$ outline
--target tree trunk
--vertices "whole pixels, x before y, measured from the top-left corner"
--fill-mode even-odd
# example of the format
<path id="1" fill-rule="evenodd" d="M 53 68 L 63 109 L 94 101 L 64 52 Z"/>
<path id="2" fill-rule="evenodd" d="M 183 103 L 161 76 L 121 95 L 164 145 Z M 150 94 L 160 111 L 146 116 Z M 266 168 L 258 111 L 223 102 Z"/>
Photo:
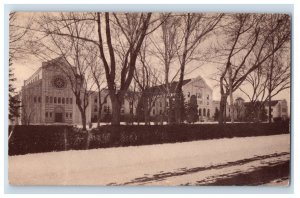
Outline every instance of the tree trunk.
<path id="1" fill-rule="evenodd" d="M 260 122 L 261 108 L 259 106 L 257 109 L 257 122 Z"/>
<path id="2" fill-rule="evenodd" d="M 101 114 L 102 110 L 102 104 L 99 104 L 102 102 L 99 103 L 98 116 L 97 123 L 97 127 L 100 127 Z"/>
<path id="3" fill-rule="evenodd" d="M 227 95 L 225 94 L 224 93 L 221 97 L 220 105 L 219 118 L 219 124 L 227 123 L 226 122 L 226 109 Z M 224 118 L 225 116 L 225 120 Z"/>
<path id="4" fill-rule="evenodd" d="M 113 96 L 112 98 L 111 96 L 112 108 L 112 119 L 111 124 L 114 125 L 120 125 L 120 117 L 121 117 L 120 115 L 121 105 L 117 97 L 118 96 Z"/>
<path id="5" fill-rule="evenodd" d="M 271 103 L 271 95 L 269 95 L 268 102 L 269 102 L 268 107 L 268 122 L 271 123 L 272 121 L 272 114 L 271 110 L 272 112 Z"/>
<path id="6" fill-rule="evenodd" d="M 177 124 L 179 124 L 183 122 L 184 118 L 184 99 L 183 94 L 181 89 L 180 88 L 179 93 L 176 93 L 175 102 L 175 120 Z"/>
<path id="7" fill-rule="evenodd" d="M 83 131 L 86 131 L 86 115 L 84 110 L 80 108 L 81 117 L 82 121 Z"/>
<path id="8" fill-rule="evenodd" d="M 234 113 L 233 98 L 233 94 L 232 79 L 232 70 L 231 65 L 230 63 L 228 68 L 229 82 L 229 88 L 230 104 L 230 113 L 231 123 L 234 123 Z"/>

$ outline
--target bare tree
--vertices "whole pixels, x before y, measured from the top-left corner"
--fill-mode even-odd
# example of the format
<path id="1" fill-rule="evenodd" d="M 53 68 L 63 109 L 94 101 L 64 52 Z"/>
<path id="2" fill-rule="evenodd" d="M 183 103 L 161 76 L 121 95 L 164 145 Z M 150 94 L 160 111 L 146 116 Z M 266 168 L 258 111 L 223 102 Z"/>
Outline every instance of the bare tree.
<path id="1" fill-rule="evenodd" d="M 240 87 L 250 73 L 251 73 L 257 69 L 281 48 L 283 47 L 285 43 L 289 41 L 290 37 L 290 19 L 288 15 L 276 15 L 276 22 L 270 25 L 270 21 L 274 15 L 248 14 L 233 14 L 228 16 L 226 25 L 224 25 L 222 31 L 224 42 L 223 46 L 217 51 L 223 59 L 223 67 L 220 68 L 220 87 L 221 99 L 220 106 L 219 123 L 224 123 L 224 114 L 228 96 L 230 96 L 231 112 L 231 119 L 233 122 L 233 99 L 232 95 L 234 91 Z M 269 47 L 271 46 L 269 40 L 276 34 L 276 41 L 273 48 Z"/>
<path id="2" fill-rule="evenodd" d="M 162 14 L 160 15 L 162 23 L 161 30 L 155 38 L 151 40 L 154 47 L 152 54 L 158 58 L 159 62 L 163 64 L 164 80 L 164 86 L 160 87 L 164 89 L 164 104 L 165 102 L 164 109 L 164 115 L 168 115 L 168 123 L 171 123 L 171 109 L 167 107 L 166 103 L 170 104 L 172 103 L 171 98 L 171 93 L 170 86 L 178 76 L 179 70 L 175 73 L 173 77 L 170 76 L 170 71 L 173 67 L 171 69 L 171 63 L 174 66 L 174 63 L 177 56 L 177 46 L 179 42 L 177 35 L 180 25 L 180 18 L 175 15 L 169 14 Z"/>
<path id="3" fill-rule="evenodd" d="M 120 112 L 121 104 L 128 89 L 131 83 L 136 65 L 136 61 L 143 42 L 145 37 L 159 27 L 157 26 L 150 30 L 151 25 L 159 19 L 151 20 L 152 13 L 135 13 L 115 14 L 104 13 L 104 16 L 100 13 L 97 13 L 97 21 L 100 56 L 104 66 L 110 98 L 112 102 L 112 125 L 120 125 Z M 123 54 L 119 61 L 116 57 L 116 52 L 119 51 L 117 46 L 121 46 Z M 117 85 L 116 73 L 118 64 L 119 65 L 120 73 L 119 88 Z M 104 38 L 106 38 L 106 43 L 108 50 L 108 54 L 104 49 Z M 104 34 L 102 28 L 105 23 L 105 32 Z M 117 38 L 122 37 L 119 39 L 115 39 L 113 42 L 112 38 Z M 111 15 L 113 15 L 113 24 L 112 22 Z M 104 18 L 104 24 L 102 24 L 102 19 Z"/>
<path id="4" fill-rule="evenodd" d="M 11 12 L 9 15 L 9 58 L 13 61 L 23 58 L 29 53 L 26 42 L 32 34 L 30 31 L 33 21 L 32 17 L 28 17 L 27 21 L 26 19 L 20 20 L 21 15 L 19 13 L 15 12 Z"/>
<path id="5" fill-rule="evenodd" d="M 285 48 L 286 49 L 281 49 L 270 58 L 259 68 L 247 76 L 246 81 L 246 87 L 247 85 L 252 89 L 249 93 L 249 87 L 247 89 L 242 87 L 239 88 L 248 98 L 257 113 L 257 120 L 260 120 L 260 112 L 268 103 L 269 107 L 269 122 L 271 122 L 271 98 L 272 98 L 282 92 L 282 91 L 290 88 L 290 66 L 289 47 Z"/>
<path id="6" fill-rule="evenodd" d="M 95 84 L 93 73 L 90 65 L 91 59 L 94 60 L 94 51 L 90 42 L 79 38 L 82 37 L 90 37 L 94 30 L 89 27 L 94 23 L 86 20 L 81 21 L 87 17 L 86 13 L 71 13 L 46 14 L 42 15 L 38 21 L 39 37 L 32 41 L 32 53 L 43 60 L 51 60 L 51 63 L 57 66 L 65 75 L 68 79 L 71 89 L 75 97 L 76 103 L 81 115 L 83 130 L 86 130 L 86 126 L 87 122 L 86 117 L 86 111 L 89 104 L 89 99 Z M 53 57 L 58 57 L 60 58 L 53 59 Z"/>
<path id="7" fill-rule="evenodd" d="M 177 47 L 177 54 L 180 66 L 180 70 L 179 79 L 178 83 L 176 87 L 176 96 L 177 94 L 175 105 L 175 113 L 176 121 L 178 124 L 181 120 L 181 110 L 180 106 L 182 98 L 181 97 L 183 82 L 185 73 L 186 65 L 191 61 L 195 60 L 195 55 L 199 57 L 199 48 L 200 44 L 204 42 L 211 34 L 217 26 L 221 20 L 224 14 L 202 14 L 188 13 L 180 16 L 181 22 L 180 32 L 178 32 L 180 38 Z"/>
<path id="8" fill-rule="evenodd" d="M 144 116 L 145 125 L 149 125 L 150 123 L 150 113 L 156 102 L 160 94 L 165 92 L 160 92 L 158 95 L 158 93 L 154 91 L 159 82 L 159 74 L 156 69 L 152 66 L 150 62 L 147 58 L 149 55 L 148 51 L 149 43 L 147 39 L 146 39 L 143 44 L 139 53 L 138 59 L 138 63 L 139 63 L 136 68 L 133 76 L 136 83 L 140 92 L 141 92 L 140 98 L 140 102 L 138 105 L 138 110 L 139 114 L 143 112 Z"/>
<path id="9" fill-rule="evenodd" d="M 9 68 L 9 120 L 12 121 L 13 125 L 9 135 L 8 140 L 9 141 L 13 133 L 15 127 L 16 121 L 17 118 L 21 116 L 19 112 L 21 107 L 21 102 L 16 96 L 16 89 L 14 85 L 16 79 L 14 75 L 12 66 L 14 62 L 15 61 L 19 59 L 24 57 L 28 52 L 27 48 L 26 47 L 26 38 L 28 35 L 29 31 L 28 31 L 31 25 L 31 19 L 27 21 L 23 22 L 23 24 L 19 24 L 19 20 L 18 13 L 12 11 L 9 15 L 9 64 L 8 62 Z M 29 121 L 25 123 L 29 123 L 31 115 L 31 113 L 30 112 Z"/>
<path id="10" fill-rule="evenodd" d="M 97 128 L 98 126 L 99 128 L 102 115 L 102 112 L 103 106 L 107 100 L 108 95 L 107 90 L 106 82 L 104 76 L 103 66 L 99 57 L 98 51 L 95 45 L 93 45 L 89 47 L 90 55 L 87 60 L 93 79 L 96 85 L 97 95 L 98 101 L 97 99 L 98 104 L 98 108 L 97 109 L 98 113 L 97 118 Z"/>

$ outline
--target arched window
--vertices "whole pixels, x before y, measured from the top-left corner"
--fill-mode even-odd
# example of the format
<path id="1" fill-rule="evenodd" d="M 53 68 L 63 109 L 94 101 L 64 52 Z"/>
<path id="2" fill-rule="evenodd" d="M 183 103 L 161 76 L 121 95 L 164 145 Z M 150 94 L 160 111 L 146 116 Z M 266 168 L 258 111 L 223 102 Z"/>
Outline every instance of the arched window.
<path id="1" fill-rule="evenodd" d="M 203 116 L 206 116 L 206 109 L 204 107 L 203 112 Z"/>
<path id="2" fill-rule="evenodd" d="M 200 107 L 198 111 L 199 111 L 199 116 L 202 116 L 202 111 Z"/>
<path id="3" fill-rule="evenodd" d="M 208 109 L 207 112 L 207 117 L 210 117 L 210 109 Z"/>

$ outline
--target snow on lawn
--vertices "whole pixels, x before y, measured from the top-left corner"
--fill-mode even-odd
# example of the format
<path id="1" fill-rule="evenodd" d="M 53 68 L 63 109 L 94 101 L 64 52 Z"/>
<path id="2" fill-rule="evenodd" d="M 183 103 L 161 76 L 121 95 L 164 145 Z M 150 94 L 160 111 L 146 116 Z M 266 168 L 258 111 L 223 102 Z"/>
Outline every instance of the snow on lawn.
<path id="1" fill-rule="evenodd" d="M 290 137 L 288 133 L 283 135 L 237 138 L 227 139 L 205 140 L 180 143 L 138 146 L 99 149 L 76 151 L 68 151 L 9 156 L 9 180 L 11 184 L 20 185 L 97 185 L 122 184 L 133 181 L 134 179 L 164 172 L 173 172 L 180 169 L 190 169 L 196 167 L 203 167 L 226 163 L 260 156 L 270 155 L 276 153 L 290 152 Z M 187 174 L 181 177 L 171 177 L 162 181 L 152 181 L 149 185 L 178 185 L 206 178 L 199 178 L 201 174 L 197 173 Z M 212 176 L 210 171 L 207 175 Z M 250 166 L 255 166 L 255 163 Z"/>

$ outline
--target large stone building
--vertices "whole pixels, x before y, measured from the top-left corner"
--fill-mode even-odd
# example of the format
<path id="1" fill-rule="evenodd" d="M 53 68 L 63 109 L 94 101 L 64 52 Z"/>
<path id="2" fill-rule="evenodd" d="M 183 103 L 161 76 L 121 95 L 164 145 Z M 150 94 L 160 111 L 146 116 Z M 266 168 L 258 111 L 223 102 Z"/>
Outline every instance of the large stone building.
<path id="1" fill-rule="evenodd" d="M 62 70 L 61 68 L 65 63 L 60 59 L 55 59 L 47 62 L 43 62 L 41 67 L 30 77 L 25 81 L 20 93 L 22 109 L 21 107 L 21 120 L 22 124 L 51 124 L 55 123 L 74 124 L 81 124 L 81 116 L 78 108 L 75 101 L 75 97 L 72 91 L 71 86 L 70 80 Z M 91 119 L 90 108 L 88 108 L 86 113 L 88 123 Z"/>
<path id="2" fill-rule="evenodd" d="M 271 121 L 275 121 L 276 119 L 280 119 L 284 120 L 288 119 L 288 107 L 287 102 L 285 99 L 281 100 L 273 100 L 269 103 L 268 100 L 264 103 L 260 102 L 262 101 L 250 102 L 245 102 L 244 98 L 238 97 L 235 99 L 234 106 L 234 120 L 239 121 L 250 121 L 252 116 L 254 117 L 252 121 L 258 121 L 257 114 L 260 113 L 260 121 L 264 121 L 268 120 L 269 114 L 269 105 L 270 104 L 271 107 Z M 258 111 L 254 106 L 258 107 L 262 106 L 263 110 Z M 255 114 L 253 115 L 250 114 Z"/>
<path id="3" fill-rule="evenodd" d="M 197 77 L 192 79 L 187 79 L 183 81 L 182 91 L 186 101 L 189 101 L 192 96 L 195 96 L 197 100 L 198 112 L 199 121 L 210 121 L 214 120 L 215 113 L 219 107 L 219 101 L 213 101 L 213 93 L 212 89 L 205 81 L 201 76 Z M 169 102 L 165 96 L 165 92 L 160 90 L 164 90 L 165 85 L 159 85 L 150 89 L 150 91 L 154 93 L 159 93 L 155 103 L 152 108 L 150 112 L 150 116 L 155 116 L 164 114 L 165 109 L 169 108 Z M 169 91 L 171 95 L 175 93 L 176 85 L 177 87 L 177 82 L 174 82 L 169 85 Z"/>

